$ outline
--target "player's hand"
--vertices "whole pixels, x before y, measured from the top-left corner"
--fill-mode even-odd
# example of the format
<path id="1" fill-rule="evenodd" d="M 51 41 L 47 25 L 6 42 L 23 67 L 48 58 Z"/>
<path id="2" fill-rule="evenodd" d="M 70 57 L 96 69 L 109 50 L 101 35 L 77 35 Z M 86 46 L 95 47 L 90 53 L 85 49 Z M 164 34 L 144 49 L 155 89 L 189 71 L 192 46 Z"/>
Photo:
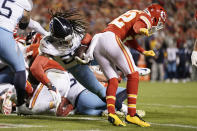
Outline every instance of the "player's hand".
<path id="1" fill-rule="evenodd" d="M 193 65 L 197 67 L 197 51 L 193 51 L 191 56 L 191 60 L 192 64 Z"/>
<path id="2" fill-rule="evenodd" d="M 75 61 L 76 59 L 78 63 L 79 62 L 81 64 L 88 64 L 90 60 L 88 59 L 81 59 L 80 57 L 76 56 L 75 57 Z"/>
<path id="3" fill-rule="evenodd" d="M 147 36 L 151 36 L 149 34 L 149 30 L 145 28 L 140 28 L 140 32 L 139 30 L 140 34 L 142 34 Z"/>
<path id="4" fill-rule="evenodd" d="M 155 52 L 152 50 L 148 50 L 150 51 L 145 51 L 142 53 L 146 56 L 155 56 Z"/>

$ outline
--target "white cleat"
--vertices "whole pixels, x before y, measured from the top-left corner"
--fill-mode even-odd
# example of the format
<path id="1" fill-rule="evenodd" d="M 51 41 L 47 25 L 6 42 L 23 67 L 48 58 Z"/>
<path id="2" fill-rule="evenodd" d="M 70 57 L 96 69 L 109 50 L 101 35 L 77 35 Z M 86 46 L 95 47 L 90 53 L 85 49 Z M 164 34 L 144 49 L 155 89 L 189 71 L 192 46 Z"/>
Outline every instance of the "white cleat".
<path id="1" fill-rule="evenodd" d="M 148 68 L 139 68 L 139 66 L 137 70 L 140 76 L 144 76 L 150 74 L 151 70 Z"/>
<path id="2" fill-rule="evenodd" d="M 16 113 L 19 115 L 32 115 L 33 113 L 26 105 L 26 103 L 22 104 L 21 106 L 17 106 L 16 109 Z"/>

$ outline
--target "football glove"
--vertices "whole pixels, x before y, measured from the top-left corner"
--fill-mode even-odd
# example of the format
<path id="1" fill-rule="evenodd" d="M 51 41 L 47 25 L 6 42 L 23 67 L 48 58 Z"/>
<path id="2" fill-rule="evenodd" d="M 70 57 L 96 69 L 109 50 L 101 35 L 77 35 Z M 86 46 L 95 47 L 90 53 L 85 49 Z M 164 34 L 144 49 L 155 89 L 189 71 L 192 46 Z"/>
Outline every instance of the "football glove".
<path id="1" fill-rule="evenodd" d="M 152 50 L 148 50 L 150 51 L 145 51 L 142 53 L 146 56 L 155 56 L 155 52 Z"/>
<path id="2" fill-rule="evenodd" d="M 191 60 L 192 64 L 193 65 L 197 67 L 197 51 L 193 51 L 191 56 Z"/>
<path id="3" fill-rule="evenodd" d="M 149 34 L 149 30 L 145 28 L 140 28 L 140 32 L 139 30 L 140 34 L 142 34 L 147 36 L 151 36 Z"/>

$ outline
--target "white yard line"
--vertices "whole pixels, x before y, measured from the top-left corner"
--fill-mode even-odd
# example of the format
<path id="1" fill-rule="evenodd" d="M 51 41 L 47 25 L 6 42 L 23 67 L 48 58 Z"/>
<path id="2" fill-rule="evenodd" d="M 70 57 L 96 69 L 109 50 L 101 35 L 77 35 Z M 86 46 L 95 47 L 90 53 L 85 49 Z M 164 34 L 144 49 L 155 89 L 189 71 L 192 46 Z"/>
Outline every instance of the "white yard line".
<path id="1" fill-rule="evenodd" d="M 46 127 L 44 126 L 36 125 L 32 125 L 18 124 L 12 124 L 4 123 L 0 123 L 0 129 L 3 128 L 25 128 L 38 127 Z"/>
<path id="2" fill-rule="evenodd" d="M 171 127 L 175 127 L 186 128 L 190 128 L 197 129 L 197 126 L 186 125 L 174 124 L 163 124 L 155 123 L 151 123 L 149 124 L 161 126 Z"/>
<path id="3" fill-rule="evenodd" d="M 148 104 L 142 103 L 138 103 L 138 105 L 142 105 L 153 106 L 161 106 L 165 107 L 178 108 L 190 108 L 197 109 L 197 106 L 189 105 L 172 105 L 158 104 Z"/>

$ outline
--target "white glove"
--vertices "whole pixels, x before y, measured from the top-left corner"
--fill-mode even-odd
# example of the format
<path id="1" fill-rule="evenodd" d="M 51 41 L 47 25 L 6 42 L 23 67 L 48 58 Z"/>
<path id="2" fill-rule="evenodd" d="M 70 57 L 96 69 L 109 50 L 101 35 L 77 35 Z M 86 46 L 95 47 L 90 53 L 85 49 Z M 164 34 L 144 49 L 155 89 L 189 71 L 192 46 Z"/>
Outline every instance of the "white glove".
<path id="1" fill-rule="evenodd" d="M 88 52 L 88 50 L 86 54 L 84 52 L 83 56 L 84 54 L 84 58 L 86 61 L 90 61 L 94 59 L 93 55 L 93 51 Z"/>
<path id="2" fill-rule="evenodd" d="M 75 59 L 81 63 L 84 64 L 90 63 L 89 62 L 94 59 L 93 57 L 93 53 L 86 53 L 88 54 L 83 53 L 83 55 L 84 59 L 82 59 L 77 56 L 75 56 Z"/>
<path id="3" fill-rule="evenodd" d="M 193 51 L 191 56 L 191 60 L 192 64 L 193 65 L 197 67 L 197 51 Z"/>
<path id="4" fill-rule="evenodd" d="M 51 94 L 53 98 L 54 102 L 56 106 L 56 111 L 58 107 L 61 102 L 61 96 L 58 90 L 54 91 L 53 90 L 49 90 L 49 91 Z"/>

